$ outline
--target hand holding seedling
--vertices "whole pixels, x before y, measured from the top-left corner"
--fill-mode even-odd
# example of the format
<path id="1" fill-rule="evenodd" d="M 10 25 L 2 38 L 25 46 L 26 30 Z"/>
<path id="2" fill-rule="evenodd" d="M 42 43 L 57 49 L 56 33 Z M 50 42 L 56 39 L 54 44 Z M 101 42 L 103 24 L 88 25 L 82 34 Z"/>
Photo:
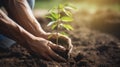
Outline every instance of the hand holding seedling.
<path id="1" fill-rule="evenodd" d="M 33 15 L 28 3 L 27 4 L 27 0 L 2 0 L 0 1 L 5 1 L 3 6 L 6 10 L 9 15 L 8 17 L 0 8 L 0 33 L 1 33 L 9 37 L 14 40 L 21 45 L 27 48 L 28 48 L 28 50 L 33 52 L 37 54 L 39 56 L 43 58 L 48 60 L 65 61 L 65 60 L 52 50 L 63 52 L 62 51 L 66 50 L 65 48 L 59 45 L 57 45 L 48 40 L 45 37 L 47 33 L 43 30 L 38 22 L 35 18 L 34 15 Z M 50 15 L 56 16 L 57 18 L 54 17 L 54 20 L 59 21 L 60 21 L 60 17 L 62 20 L 62 21 L 66 21 L 66 19 L 65 18 L 69 19 L 67 20 L 71 20 L 70 18 L 66 17 L 59 16 L 58 18 L 58 15 L 58 14 L 53 13 Z M 64 36 L 62 36 L 57 33 L 57 34 L 54 35 L 59 37 L 57 37 L 57 41 L 59 41 L 58 39 L 62 37 L 61 41 L 63 39 L 64 41 L 64 39 L 70 42 L 70 39 Z M 60 24 L 60 25 L 65 27 L 65 28 L 69 30 L 72 29 L 69 25 Z M 58 30 L 59 28 L 59 27 L 58 23 L 56 27 L 56 24 L 51 27 L 54 29 L 57 27 Z M 17 23 L 15 22 L 16 20 L 17 22 Z M 14 8 L 14 12 L 13 10 Z"/>
<path id="2" fill-rule="evenodd" d="M 65 50 L 70 50 L 70 53 L 72 48 L 73 48 L 72 42 L 71 44 L 71 39 L 67 36 L 63 35 L 59 33 L 48 33 L 47 37 L 48 35 L 48 40 L 52 41 L 53 43 L 57 44 L 56 41 L 58 37 L 58 45 L 60 46 L 61 45 L 65 47 L 66 48 L 68 48 Z M 49 36 L 50 36 L 50 37 L 49 38 Z M 68 45 L 69 45 L 69 46 L 68 47 Z M 56 49 L 57 51 L 57 48 Z M 60 50 L 59 49 L 59 51 L 60 51 Z"/>
<path id="3" fill-rule="evenodd" d="M 28 49 L 28 51 L 36 54 L 40 57 L 47 60 L 51 61 L 55 60 L 56 61 L 60 61 L 58 62 L 63 61 L 65 61 L 65 59 L 60 56 L 53 51 L 52 49 L 59 49 L 61 51 L 65 51 L 66 49 L 60 46 L 58 46 L 47 40 L 43 38 L 39 37 L 37 37 L 33 35 L 17 24 L 9 18 L 8 19 L 7 15 L 5 15 L 0 9 L 0 16 L 2 16 L 2 18 L 0 20 L 1 21 L 0 28 L 1 32 L 5 34 L 8 35 L 8 34 L 5 33 L 9 32 L 10 33 L 9 35 L 12 35 L 12 38 L 18 42 L 20 44 Z M 3 27 L 7 27 L 11 29 L 7 29 Z"/>
<path id="4" fill-rule="evenodd" d="M 48 16 L 47 17 L 51 19 L 51 23 L 50 21 L 49 24 L 46 26 L 50 26 L 52 30 L 53 30 L 57 33 L 51 33 L 48 38 L 50 40 L 56 44 L 59 45 L 66 46 L 67 49 L 69 53 L 68 53 L 69 55 L 71 51 L 73 46 L 72 47 L 71 40 L 71 39 L 63 34 L 67 34 L 63 31 L 60 30 L 65 30 L 69 31 L 74 29 L 72 27 L 69 23 L 73 20 L 71 12 L 69 10 L 73 8 L 67 4 L 61 4 L 59 5 L 57 6 L 59 7 L 56 7 L 50 10 L 50 15 Z"/>
<path id="5" fill-rule="evenodd" d="M 42 58 L 46 60 L 53 61 L 54 60 L 60 62 L 65 62 L 66 60 L 54 52 L 53 50 L 58 50 L 62 52 L 64 52 L 66 49 L 64 47 L 56 45 L 57 44 L 54 44 L 51 42 L 45 39 L 37 37 L 33 37 L 32 41 L 31 39 L 29 39 L 27 44 L 29 44 L 29 46 L 28 46 L 31 50 L 32 51 Z"/>

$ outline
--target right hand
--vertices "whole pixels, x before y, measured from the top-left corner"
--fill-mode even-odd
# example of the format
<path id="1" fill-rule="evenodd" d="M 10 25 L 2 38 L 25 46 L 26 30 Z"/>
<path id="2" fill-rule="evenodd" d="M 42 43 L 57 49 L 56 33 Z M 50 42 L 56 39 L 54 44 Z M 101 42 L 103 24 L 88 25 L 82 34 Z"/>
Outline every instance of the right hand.
<path id="1" fill-rule="evenodd" d="M 70 38 L 67 36 L 57 33 L 46 33 L 45 35 L 46 39 L 52 41 L 53 43 L 57 43 L 56 42 L 58 36 L 59 42 L 59 44 L 65 46 L 63 47 L 67 46 L 66 49 L 68 50 L 68 54 L 70 54 L 73 48 L 73 46 Z M 54 50 L 60 51 L 58 49 L 54 48 Z M 57 45 L 60 47 L 62 46 Z M 50 36 L 52 37 L 49 37 Z M 54 46 L 54 45 L 53 44 L 53 46 Z"/>
<path id="2" fill-rule="evenodd" d="M 28 46 L 30 49 L 31 50 L 44 59 L 51 61 L 55 60 L 56 61 L 61 62 L 65 62 L 66 60 L 57 54 L 53 51 L 51 45 L 50 47 L 50 43 L 52 46 L 55 45 L 53 46 L 60 49 L 58 50 L 63 50 L 64 52 L 65 48 L 63 47 L 61 47 L 55 46 L 56 45 L 51 42 L 45 39 L 38 37 L 35 38 L 33 38 L 33 39 L 28 41 Z"/>

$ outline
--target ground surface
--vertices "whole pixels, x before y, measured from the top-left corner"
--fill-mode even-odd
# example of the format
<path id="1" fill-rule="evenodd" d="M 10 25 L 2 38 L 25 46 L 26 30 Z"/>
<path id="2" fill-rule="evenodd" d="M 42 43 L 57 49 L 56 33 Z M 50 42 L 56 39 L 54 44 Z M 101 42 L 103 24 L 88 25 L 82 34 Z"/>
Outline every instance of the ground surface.
<path id="1" fill-rule="evenodd" d="M 78 31 L 76 31 L 76 35 L 72 36 L 74 47 L 72 54 L 72 59 L 67 63 L 48 62 L 44 61 L 37 57 L 33 55 L 28 53 L 27 50 L 19 45 L 15 45 L 10 48 L 9 50 L 4 50 L 0 49 L 0 67 L 120 67 L 120 63 L 119 65 L 120 59 L 120 45 L 119 41 L 115 38 L 109 35 L 104 34 L 99 32 L 92 31 L 88 29 L 82 29 Z"/>
<path id="2" fill-rule="evenodd" d="M 80 24 L 75 23 L 77 24 L 73 24 L 75 28 L 75 30 L 71 32 L 70 31 L 70 36 L 72 39 L 74 47 L 71 55 L 72 55 L 71 59 L 68 60 L 68 62 L 64 63 L 50 62 L 42 60 L 34 55 L 35 54 L 30 54 L 27 50 L 18 44 L 13 46 L 12 47 L 8 49 L 4 49 L 0 48 L 0 67 L 120 67 L 120 63 L 119 65 L 120 59 L 120 40 L 115 37 L 113 37 L 115 36 L 107 33 L 99 32 L 97 31 L 99 30 L 93 30 L 83 26 L 80 26 Z M 39 19 L 39 21 L 46 22 L 46 20 L 43 20 Z M 79 23 L 79 20 L 75 21 L 77 22 L 78 21 Z M 44 26 L 43 24 L 42 26 Z"/>

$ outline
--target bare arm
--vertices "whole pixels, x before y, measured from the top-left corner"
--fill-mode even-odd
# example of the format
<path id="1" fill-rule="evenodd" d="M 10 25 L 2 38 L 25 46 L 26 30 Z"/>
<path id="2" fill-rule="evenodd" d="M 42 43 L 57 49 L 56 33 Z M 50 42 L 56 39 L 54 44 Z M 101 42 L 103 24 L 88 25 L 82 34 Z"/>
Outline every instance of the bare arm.
<path id="1" fill-rule="evenodd" d="M 3 5 L 7 11 L 10 17 L 15 21 L 27 31 L 37 37 L 41 37 L 47 39 L 48 39 L 48 37 L 50 34 L 51 36 L 51 33 L 47 33 L 43 30 L 38 22 L 34 16 L 27 2 L 27 0 L 4 0 L 4 5 Z M 60 36 L 62 40 L 65 40 L 69 46 L 71 48 L 72 48 L 71 39 L 67 37 L 61 36 Z M 57 48 L 52 48 L 55 49 L 57 50 Z M 58 36 L 56 34 L 53 35 Z M 49 40 L 53 40 L 51 39 L 49 39 Z M 55 39 L 57 38 L 52 38 Z"/>
<path id="2" fill-rule="evenodd" d="M 25 40 L 29 39 L 34 36 L 32 35 L 25 30 L 13 21 L 9 18 L 8 19 L 7 15 L 3 14 L 5 13 L 1 11 L 3 10 L 0 10 L 0 33 L 1 33 L 15 40 L 20 43 L 23 43 L 22 39 L 20 38 L 25 37 L 24 41 Z M 27 36 L 26 37 L 26 35 L 27 35 Z"/>
<path id="3" fill-rule="evenodd" d="M 5 2 L 4 6 L 8 13 L 11 18 L 15 21 L 21 26 L 29 32 L 34 35 L 40 37 L 44 37 L 44 36 L 46 33 L 41 27 L 40 25 L 34 16 L 27 2 L 27 0 L 4 0 L 4 4 Z"/>
<path id="4" fill-rule="evenodd" d="M 34 52 L 40 56 L 41 57 L 47 60 L 52 60 L 61 61 L 65 61 L 63 58 L 58 55 L 53 51 L 52 51 L 51 47 L 47 46 L 52 44 L 54 44 L 42 38 L 38 37 L 35 36 L 28 32 L 23 28 L 17 24 L 13 21 L 6 15 L 0 10 L 0 33 L 2 33 L 13 39 L 22 45 L 30 49 L 27 50 L 30 50 Z"/>

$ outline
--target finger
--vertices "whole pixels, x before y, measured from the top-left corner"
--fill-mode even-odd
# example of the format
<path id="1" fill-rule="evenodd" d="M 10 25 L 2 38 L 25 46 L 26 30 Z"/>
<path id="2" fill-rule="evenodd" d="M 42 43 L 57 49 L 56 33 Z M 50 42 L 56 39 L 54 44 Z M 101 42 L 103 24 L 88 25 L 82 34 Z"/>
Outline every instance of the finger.
<path id="1" fill-rule="evenodd" d="M 68 43 L 69 45 L 69 49 L 72 49 L 73 47 L 71 39 L 70 38 Z"/>
<path id="2" fill-rule="evenodd" d="M 71 39 L 70 38 L 68 42 L 69 46 L 68 50 L 69 50 L 68 54 L 70 54 L 72 51 L 73 47 Z"/>
<path id="3" fill-rule="evenodd" d="M 66 51 L 66 48 L 62 46 L 58 45 L 56 45 L 52 48 L 55 50 L 62 52 Z"/>
<path id="4" fill-rule="evenodd" d="M 44 59 L 48 61 L 53 61 L 52 58 L 50 58 L 47 54 L 43 54 L 42 57 L 42 59 Z"/>
<path id="5" fill-rule="evenodd" d="M 66 60 L 54 52 L 55 51 L 50 50 L 49 53 L 48 53 L 51 58 L 56 61 L 61 62 L 66 62 Z"/>
<path id="6" fill-rule="evenodd" d="M 68 50 L 62 46 L 58 45 L 53 44 L 55 45 L 51 44 L 50 45 L 52 50 L 60 56 L 66 59 L 68 58 L 68 54 L 69 50 Z M 53 46 L 51 46 L 51 45 L 52 45 Z"/>
<path id="7" fill-rule="evenodd" d="M 66 48 L 60 45 L 53 44 L 52 42 L 48 42 L 48 46 L 53 50 L 63 52 L 67 51 L 66 50 Z"/>

